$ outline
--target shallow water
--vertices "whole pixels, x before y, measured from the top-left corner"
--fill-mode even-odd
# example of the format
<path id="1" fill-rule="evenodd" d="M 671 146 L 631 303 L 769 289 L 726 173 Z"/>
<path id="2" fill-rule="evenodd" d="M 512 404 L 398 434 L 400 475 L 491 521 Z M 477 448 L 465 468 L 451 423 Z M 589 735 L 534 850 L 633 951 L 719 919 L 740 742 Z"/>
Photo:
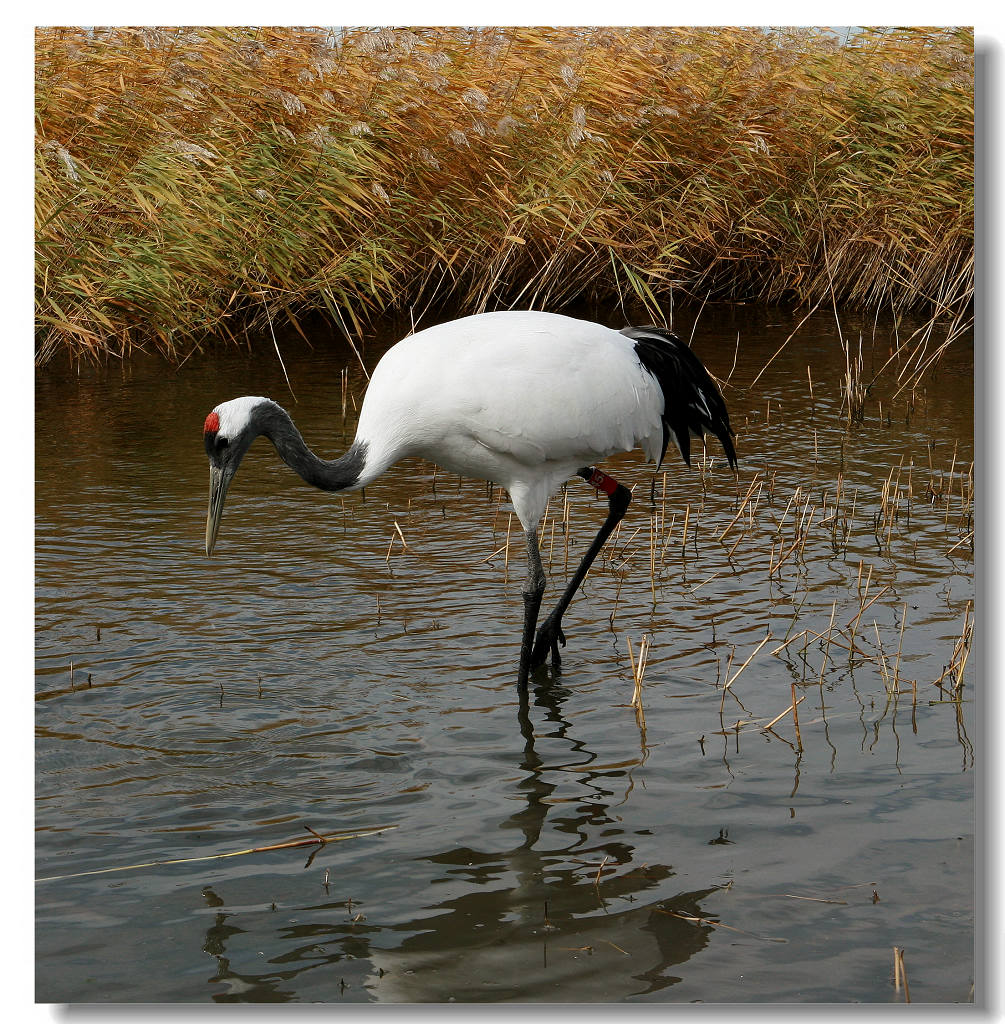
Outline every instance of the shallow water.
<path id="1" fill-rule="evenodd" d="M 539 673 L 522 708 L 515 687 L 524 555 L 503 493 L 416 462 L 402 463 L 360 496 L 312 492 L 259 440 L 232 486 L 215 557 L 202 553 L 208 471 L 200 433 L 206 413 L 225 397 L 267 393 L 289 407 L 309 444 L 328 457 L 348 444 L 365 381 L 353 353 L 336 343 L 281 342 L 295 405 L 272 347 L 205 352 L 176 370 L 145 356 L 101 369 L 48 367 L 36 387 L 36 876 L 36 997 L 41 1001 L 897 1001 L 892 946 L 904 947 L 912 1001 L 972 999 L 974 922 L 974 669 L 968 662 L 959 701 L 945 678 L 972 599 L 973 350 L 960 341 L 910 400 L 888 371 L 867 402 L 865 423 L 847 425 L 838 384 L 846 367 L 832 318 L 814 316 L 748 391 L 748 386 L 799 320 L 773 308 L 704 309 L 694 349 L 725 379 L 742 471 L 735 481 L 720 459 L 690 471 L 671 459 L 656 478 L 637 452 L 604 466 L 636 491 L 627 517 L 568 613 L 562 674 Z M 603 519 L 605 505 L 579 480 L 554 499 L 541 538 L 553 596 Z M 321 832 L 394 826 L 387 832 L 311 848 L 204 859 L 308 836 L 306 826 Z M 863 351 L 867 378 L 897 344 L 887 324 L 841 322 Z M 643 681 L 644 725 L 632 707 L 631 659 L 646 634 L 652 642 Z M 884 519 L 883 491 L 897 481 L 897 518 Z M 763 730 L 793 700 L 800 695 L 798 738 L 790 714 Z M 349 368 L 347 417 L 342 418 L 340 372 Z M 844 500 L 833 518 L 837 473 L 843 472 Z M 366 348 L 369 367 L 394 335 Z"/>

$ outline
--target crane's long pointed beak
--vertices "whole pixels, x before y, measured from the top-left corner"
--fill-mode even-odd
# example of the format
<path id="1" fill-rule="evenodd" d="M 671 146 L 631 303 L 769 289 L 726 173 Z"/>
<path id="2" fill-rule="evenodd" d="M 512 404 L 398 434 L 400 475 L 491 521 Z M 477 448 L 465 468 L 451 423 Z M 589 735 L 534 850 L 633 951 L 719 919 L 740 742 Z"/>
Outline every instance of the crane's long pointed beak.
<path id="1" fill-rule="evenodd" d="M 226 494 L 233 474 L 228 474 L 218 467 L 210 464 L 210 473 L 209 501 L 207 517 L 205 546 L 207 555 L 211 555 L 215 545 L 221 520 Z"/>

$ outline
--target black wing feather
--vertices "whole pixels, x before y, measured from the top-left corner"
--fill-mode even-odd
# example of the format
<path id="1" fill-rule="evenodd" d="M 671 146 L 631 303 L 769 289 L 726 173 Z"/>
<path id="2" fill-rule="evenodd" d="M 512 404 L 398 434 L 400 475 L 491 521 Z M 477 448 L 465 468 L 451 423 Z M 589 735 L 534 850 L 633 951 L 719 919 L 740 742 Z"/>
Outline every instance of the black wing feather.
<path id="1" fill-rule="evenodd" d="M 655 327 L 629 327 L 622 330 L 622 334 L 635 341 L 635 350 L 641 364 L 657 381 L 664 395 L 664 411 L 662 415 L 663 439 L 661 463 L 665 454 L 671 432 L 686 464 L 690 466 L 690 434 L 702 437 L 708 430 L 720 440 L 731 468 L 737 468 L 737 459 L 732 439 L 735 435 L 730 426 L 728 413 L 724 400 L 703 364 L 687 345 L 671 331 Z"/>

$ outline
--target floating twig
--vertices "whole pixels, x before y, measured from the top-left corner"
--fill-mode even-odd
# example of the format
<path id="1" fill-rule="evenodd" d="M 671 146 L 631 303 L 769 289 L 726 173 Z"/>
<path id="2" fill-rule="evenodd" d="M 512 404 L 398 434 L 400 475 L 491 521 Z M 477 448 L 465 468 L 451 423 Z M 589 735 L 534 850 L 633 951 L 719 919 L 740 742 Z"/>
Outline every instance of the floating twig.
<path id="1" fill-rule="evenodd" d="M 214 860 L 285 849 L 324 845 L 331 842 L 337 842 L 374 835 L 398 828 L 397 824 L 343 832 L 335 832 L 322 835 L 309 827 L 305 826 L 316 838 L 296 840 L 216 854 L 141 863 L 105 868 L 55 876 L 49 876 L 35 879 L 36 883 L 82 877 L 137 869 Z"/>
<path id="2" fill-rule="evenodd" d="M 729 930 L 740 934 L 749 935 L 760 940 L 781 943 L 788 943 L 787 938 L 765 936 L 734 927 L 726 925 L 718 921 L 703 917 L 687 915 L 657 907 L 654 912 L 666 914 L 691 923 Z"/>
<path id="3" fill-rule="evenodd" d="M 621 953 L 626 956 L 631 956 L 631 954 L 615 943 L 606 939 L 600 940 L 609 945 Z"/>
<path id="4" fill-rule="evenodd" d="M 774 895 L 792 899 L 830 904 L 843 905 L 847 905 L 847 901 L 840 899 L 807 896 L 785 893 L 765 895 Z"/>

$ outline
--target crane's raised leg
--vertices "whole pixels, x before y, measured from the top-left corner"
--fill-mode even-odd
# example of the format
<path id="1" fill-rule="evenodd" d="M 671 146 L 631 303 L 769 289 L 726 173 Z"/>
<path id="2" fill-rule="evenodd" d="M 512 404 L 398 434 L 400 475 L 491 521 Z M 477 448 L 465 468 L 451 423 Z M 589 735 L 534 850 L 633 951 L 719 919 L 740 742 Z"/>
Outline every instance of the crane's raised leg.
<path id="1" fill-rule="evenodd" d="M 578 474 L 594 486 L 608 495 L 609 503 L 608 515 L 554 609 L 548 616 L 538 631 L 530 656 L 529 666 L 531 670 L 545 663 L 550 650 L 553 666 L 560 667 L 559 643 L 565 646 L 565 636 L 561 626 L 562 616 L 585 577 L 601 548 L 625 514 L 631 499 L 631 491 L 601 471 L 591 467 L 580 470 Z M 521 655 L 521 667 L 523 663 L 523 649 Z M 525 632 L 528 625 L 525 616 Z M 540 568 L 540 558 L 538 553 L 537 557 Z M 535 536 L 535 553 L 537 544 Z"/>
<path id="2" fill-rule="evenodd" d="M 526 688 L 531 664 L 531 657 L 535 634 L 536 625 L 546 581 L 540 555 L 537 528 L 525 532 L 527 551 L 527 578 L 523 593 L 525 612 L 524 628 L 522 637 L 518 683 L 519 688 Z"/>

